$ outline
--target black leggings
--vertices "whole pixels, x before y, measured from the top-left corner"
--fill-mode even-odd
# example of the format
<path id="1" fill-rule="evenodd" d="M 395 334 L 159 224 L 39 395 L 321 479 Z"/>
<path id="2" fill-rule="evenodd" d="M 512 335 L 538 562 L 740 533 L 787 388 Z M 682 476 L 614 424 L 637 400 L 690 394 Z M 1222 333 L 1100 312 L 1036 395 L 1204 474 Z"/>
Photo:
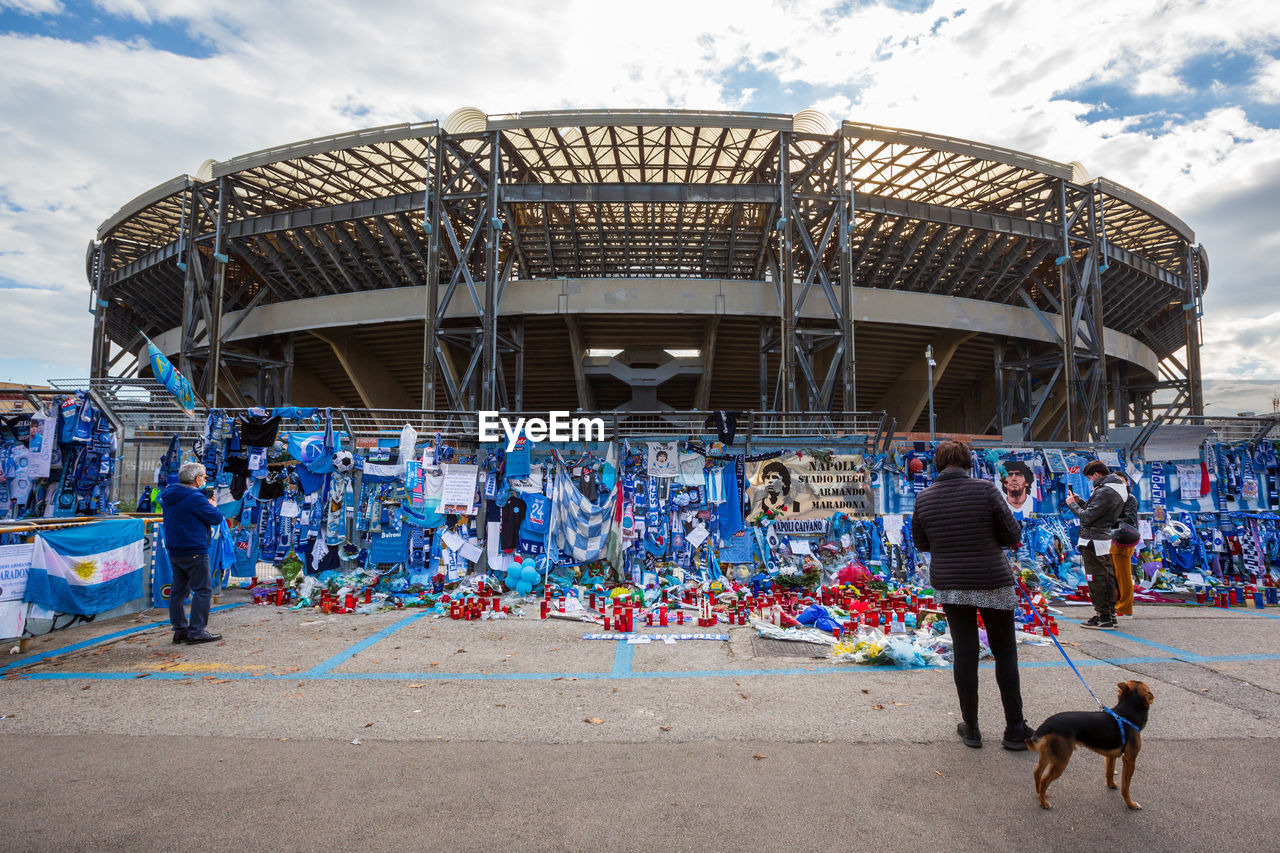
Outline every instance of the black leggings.
<path id="1" fill-rule="evenodd" d="M 974 606 L 943 604 L 953 641 L 954 660 L 953 671 L 963 722 L 976 727 L 978 718 L 978 668 L 979 646 L 976 614 L 980 609 Z M 1013 610 L 980 608 L 987 634 L 988 643 L 995 658 L 996 679 L 1000 692 L 1007 726 L 1013 726 L 1024 720 L 1018 669 Z"/>

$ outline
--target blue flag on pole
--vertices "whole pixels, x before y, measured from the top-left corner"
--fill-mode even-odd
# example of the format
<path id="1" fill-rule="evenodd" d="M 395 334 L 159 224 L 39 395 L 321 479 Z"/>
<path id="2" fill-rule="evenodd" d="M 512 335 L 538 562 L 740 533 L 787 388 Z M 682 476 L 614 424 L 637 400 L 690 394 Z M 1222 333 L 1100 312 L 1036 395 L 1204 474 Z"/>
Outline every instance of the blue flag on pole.
<path id="1" fill-rule="evenodd" d="M 172 394 L 181 409 L 189 416 L 194 416 L 196 402 L 195 395 L 189 380 L 178 371 L 161 351 L 144 335 L 148 348 L 148 355 L 154 377 Z"/>

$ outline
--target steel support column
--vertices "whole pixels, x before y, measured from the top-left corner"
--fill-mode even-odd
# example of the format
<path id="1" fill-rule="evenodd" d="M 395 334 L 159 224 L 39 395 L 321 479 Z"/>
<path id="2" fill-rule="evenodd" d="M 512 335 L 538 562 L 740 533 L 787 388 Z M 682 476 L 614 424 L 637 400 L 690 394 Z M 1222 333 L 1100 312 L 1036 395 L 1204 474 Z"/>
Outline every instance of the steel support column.
<path id="1" fill-rule="evenodd" d="M 494 130 L 490 135 L 490 160 L 489 171 L 490 177 L 484 226 L 486 237 L 484 259 L 484 305 L 481 326 L 482 331 L 481 340 L 482 351 L 480 409 L 492 411 L 496 409 L 496 389 L 498 364 L 496 323 L 499 306 L 498 300 L 499 282 L 499 242 L 501 231 L 501 221 L 498 215 L 498 189 L 501 178 L 501 160 L 499 132 Z"/>
<path id="2" fill-rule="evenodd" d="M 856 411 L 856 365 L 853 303 L 854 297 L 852 253 L 852 235 L 855 217 L 854 191 L 847 174 L 847 157 L 844 150 L 846 143 L 842 135 L 838 139 L 837 165 L 839 171 L 838 188 L 841 193 L 848 192 L 848 202 L 841 202 L 839 206 L 839 254 L 841 319 L 840 324 L 843 341 L 843 349 L 841 369 L 842 385 L 842 408 L 846 411 Z"/>
<path id="3" fill-rule="evenodd" d="M 1200 348 L 1202 339 L 1201 316 L 1205 259 L 1202 247 L 1197 249 L 1188 245 L 1186 249 L 1187 273 L 1184 277 L 1187 283 L 1187 299 L 1183 307 L 1186 318 L 1186 367 L 1188 404 L 1191 415 L 1203 415 L 1204 405 L 1201 372 Z"/>
<path id="4" fill-rule="evenodd" d="M 436 408 L 436 359 L 439 310 L 439 270 L 441 202 L 440 198 L 442 157 L 440 153 L 441 143 L 436 139 L 434 161 L 429 164 L 424 209 L 424 221 L 423 226 L 428 238 L 426 264 L 426 302 L 424 310 L 424 339 L 422 395 L 422 408 L 430 410 Z"/>
<path id="5" fill-rule="evenodd" d="M 193 373 L 194 364 L 190 354 L 194 347 L 195 328 L 198 314 L 198 301 L 196 295 L 196 285 L 189 252 L 192 213 L 190 209 L 191 190 L 190 185 L 183 191 L 182 234 L 179 239 L 179 250 L 174 261 L 183 274 L 183 300 L 181 330 L 181 342 L 178 368 L 189 381 L 196 382 Z"/>
<path id="6" fill-rule="evenodd" d="M 226 178 L 220 178 L 217 183 L 215 237 L 212 255 L 214 297 L 213 302 L 213 315 L 210 319 L 210 363 L 205 370 L 211 374 L 209 397 L 209 408 L 217 408 L 222 371 L 221 352 L 225 286 L 228 261 L 223 243 L 225 210 L 224 195 L 226 188 Z M 235 386 L 235 376 L 228 376 L 231 385 Z"/>
<path id="7" fill-rule="evenodd" d="M 759 410 L 763 412 L 769 410 L 768 389 L 768 357 L 770 333 L 767 324 L 762 322 L 759 328 L 759 366 L 758 370 L 759 384 Z"/>
<path id="8" fill-rule="evenodd" d="M 525 321 L 523 317 L 517 317 L 512 328 L 512 335 L 515 346 L 514 407 L 515 411 L 524 411 L 524 359 Z"/>
<path id="9" fill-rule="evenodd" d="M 103 289 L 103 271 L 106 261 L 107 246 L 105 242 L 90 244 L 92 270 L 90 302 L 89 309 L 94 317 L 91 348 L 90 371 L 91 378 L 99 378 L 106 375 L 109 368 L 109 343 L 106 331 L 106 317 L 109 303 Z"/>
<path id="10" fill-rule="evenodd" d="M 1100 264 L 1101 249 L 1097 213 L 1098 196 L 1095 186 L 1081 187 L 1060 179 L 1057 187 L 1058 199 L 1060 254 L 1057 260 L 1060 289 L 1063 382 L 1066 390 L 1063 424 L 1066 440 L 1100 441 L 1107 432 L 1106 371 L 1103 329 Z"/>
<path id="11" fill-rule="evenodd" d="M 783 393 L 786 410 L 826 411 L 834 408 L 835 389 L 839 386 L 847 399 L 854 394 L 852 368 L 852 262 L 849 256 L 847 223 L 851 220 L 849 195 L 842 182 L 841 138 L 837 135 L 780 134 L 780 182 L 783 231 L 781 245 L 783 335 L 782 355 L 789 360 Z M 839 297 L 835 289 L 837 280 L 842 288 Z"/>
<path id="12" fill-rule="evenodd" d="M 779 133 L 779 191 L 780 195 L 778 231 L 779 249 L 779 265 L 780 323 L 779 327 L 780 349 L 779 376 L 780 399 L 775 402 L 778 411 L 787 412 L 797 409 L 795 380 L 796 364 L 796 341 L 793 317 L 793 301 L 794 267 L 792 237 L 793 220 L 791 198 L 791 184 L 789 158 L 789 142 L 791 133 Z"/>
<path id="13" fill-rule="evenodd" d="M 441 273 L 428 276 L 428 290 L 435 281 L 444 287 L 437 298 L 427 296 L 436 313 L 426 343 L 433 351 L 425 366 L 424 396 L 430 400 L 438 367 L 446 364 L 445 341 L 464 366 L 463 373 L 446 375 L 446 394 L 450 410 L 496 409 L 499 398 L 499 354 L 513 349 L 503 345 L 497 326 L 503 289 L 515 265 L 502 259 L 511 252 L 510 238 L 504 234 L 499 205 L 502 163 L 500 131 L 488 131 L 481 133 L 438 136 L 436 197 L 439 204 L 438 227 L 431 237 L 439 242 L 438 262 Z M 442 318 L 448 315 L 452 299 L 464 292 L 475 312 L 475 326 L 443 328 Z"/>
<path id="14" fill-rule="evenodd" d="M 293 400 L 293 393 L 295 362 L 295 336 L 292 332 L 283 336 L 282 345 L 282 357 L 284 364 L 281 373 L 281 379 L 278 392 L 282 400 L 281 405 L 291 404 Z"/>

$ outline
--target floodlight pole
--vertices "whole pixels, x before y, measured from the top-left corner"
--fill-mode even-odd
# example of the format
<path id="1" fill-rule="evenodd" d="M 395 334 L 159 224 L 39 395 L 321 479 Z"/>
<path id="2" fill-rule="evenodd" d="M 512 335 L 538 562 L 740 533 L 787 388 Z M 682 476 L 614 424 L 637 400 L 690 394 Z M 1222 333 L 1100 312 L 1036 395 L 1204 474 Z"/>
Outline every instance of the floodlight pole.
<path id="1" fill-rule="evenodd" d="M 933 369 L 936 365 L 933 355 L 932 345 L 926 347 L 925 355 L 928 372 L 928 394 L 929 416 L 929 440 L 932 441 L 936 440 L 936 418 L 934 406 L 934 392 Z"/>

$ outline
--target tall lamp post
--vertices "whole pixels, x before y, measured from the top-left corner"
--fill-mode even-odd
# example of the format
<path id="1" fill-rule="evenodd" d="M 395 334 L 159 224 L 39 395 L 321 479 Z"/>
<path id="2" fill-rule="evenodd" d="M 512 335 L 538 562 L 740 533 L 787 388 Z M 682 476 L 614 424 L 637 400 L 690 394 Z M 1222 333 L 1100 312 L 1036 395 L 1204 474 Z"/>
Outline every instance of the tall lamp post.
<path id="1" fill-rule="evenodd" d="M 928 371 L 929 409 L 929 438 L 931 442 L 936 440 L 936 419 L 934 407 L 934 394 L 933 369 L 936 365 L 933 355 L 932 346 L 928 345 L 926 348 L 925 355 Z"/>

